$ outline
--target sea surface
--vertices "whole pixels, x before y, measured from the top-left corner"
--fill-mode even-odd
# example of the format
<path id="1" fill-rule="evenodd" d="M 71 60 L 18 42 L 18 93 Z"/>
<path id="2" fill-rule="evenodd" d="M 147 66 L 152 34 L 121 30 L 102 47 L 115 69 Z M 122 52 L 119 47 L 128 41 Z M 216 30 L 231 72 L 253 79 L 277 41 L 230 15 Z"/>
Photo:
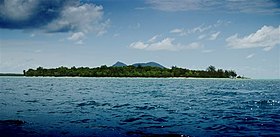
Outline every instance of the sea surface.
<path id="1" fill-rule="evenodd" d="M 31 137 L 44 136 L 95 136 L 99 137 L 122 136 L 128 137 L 157 136 L 258 136 L 280 136 L 280 80 L 244 80 L 222 79 L 192 79 L 160 78 L 64 78 L 39 77 L 0 77 L 0 136 L 27 136 Z"/>

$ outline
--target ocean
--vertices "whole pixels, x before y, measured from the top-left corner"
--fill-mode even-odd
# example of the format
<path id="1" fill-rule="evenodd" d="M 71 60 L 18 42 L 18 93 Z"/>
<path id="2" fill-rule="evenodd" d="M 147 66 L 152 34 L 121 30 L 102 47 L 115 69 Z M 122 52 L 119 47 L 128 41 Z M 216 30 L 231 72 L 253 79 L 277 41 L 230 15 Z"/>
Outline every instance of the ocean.
<path id="1" fill-rule="evenodd" d="M 64 136 L 68 137 L 79 136 L 87 136 L 108 137 L 115 136 L 119 137 L 166 136 L 176 136 L 180 137 L 185 136 L 280 136 L 280 80 L 258 80 L 250 79 L 246 80 L 226 79 L 207 79 L 161 78 L 91 78 L 69 77 L 65 78 L 61 77 L 0 77 L 0 136 L 26 136 L 30 137 L 45 136 Z"/>

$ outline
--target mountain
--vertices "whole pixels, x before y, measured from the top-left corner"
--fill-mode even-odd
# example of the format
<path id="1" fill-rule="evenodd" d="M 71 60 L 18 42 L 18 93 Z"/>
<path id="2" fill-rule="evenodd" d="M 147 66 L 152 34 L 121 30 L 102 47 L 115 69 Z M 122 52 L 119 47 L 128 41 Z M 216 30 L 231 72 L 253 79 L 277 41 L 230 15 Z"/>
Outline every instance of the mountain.
<path id="1" fill-rule="evenodd" d="M 114 67 L 121 67 L 128 66 L 126 64 L 118 61 L 119 62 L 117 62 L 113 65 L 111 66 Z"/>
<path id="2" fill-rule="evenodd" d="M 154 62 L 149 62 L 147 63 L 139 63 L 131 64 L 136 67 L 139 66 L 143 66 L 144 67 L 149 66 L 153 67 L 166 68 L 158 63 Z"/>
<path id="3" fill-rule="evenodd" d="M 136 67 L 140 66 L 144 66 L 143 67 L 149 66 L 153 67 L 166 68 L 158 63 L 154 62 L 148 62 L 146 63 L 135 63 L 131 65 Z M 113 65 L 111 66 L 114 67 L 120 67 L 129 66 L 124 63 L 117 61 L 119 62 L 117 62 Z"/>

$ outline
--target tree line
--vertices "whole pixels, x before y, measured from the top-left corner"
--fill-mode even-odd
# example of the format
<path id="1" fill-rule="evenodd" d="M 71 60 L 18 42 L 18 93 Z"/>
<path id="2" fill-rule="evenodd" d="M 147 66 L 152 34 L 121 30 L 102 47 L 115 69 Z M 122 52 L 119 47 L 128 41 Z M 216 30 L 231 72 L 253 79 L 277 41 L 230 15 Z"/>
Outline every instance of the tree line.
<path id="1" fill-rule="evenodd" d="M 27 71 L 23 70 L 24 76 L 47 76 L 62 77 L 66 76 L 73 77 L 77 76 L 82 77 L 188 77 L 211 78 L 235 78 L 237 75 L 235 71 L 231 70 L 216 69 L 214 66 L 210 66 L 205 70 L 193 70 L 182 68 L 181 68 L 174 66 L 171 68 L 164 68 L 145 66 L 145 67 L 138 65 L 140 66 L 135 66 L 111 67 L 107 67 L 106 65 L 102 65 L 104 66 L 94 68 L 84 67 L 78 67 L 80 68 L 73 67 L 69 68 L 61 66 L 62 67 L 48 69 L 41 67 L 36 68 L 38 69 L 28 69 Z"/>

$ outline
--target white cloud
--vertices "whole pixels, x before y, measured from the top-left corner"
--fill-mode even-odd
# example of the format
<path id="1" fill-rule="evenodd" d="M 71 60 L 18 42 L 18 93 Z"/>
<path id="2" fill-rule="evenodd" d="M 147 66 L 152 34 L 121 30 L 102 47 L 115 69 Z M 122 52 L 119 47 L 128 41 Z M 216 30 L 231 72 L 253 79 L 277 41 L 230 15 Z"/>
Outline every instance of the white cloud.
<path id="1" fill-rule="evenodd" d="M 184 31 L 183 29 L 179 29 L 177 28 L 172 30 L 171 29 L 170 33 L 180 33 Z"/>
<path id="2" fill-rule="evenodd" d="M 92 3 L 81 2 L 76 0 L 39 0 L 2 0 L 0 3 L 0 25 L 1 28 L 13 29 L 32 30 L 40 30 L 44 32 L 50 33 L 61 32 L 82 32 L 86 33 L 91 32 L 95 32 L 98 34 L 106 32 L 105 27 L 109 23 L 103 21 L 103 6 L 98 6 Z"/>
<path id="3" fill-rule="evenodd" d="M 174 39 L 170 38 L 166 38 L 160 41 L 150 43 L 152 42 L 149 42 L 145 43 L 140 41 L 131 43 L 130 46 L 131 48 L 140 49 L 155 51 L 158 50 L 168 50 L 173 51 L 177 50 L 178 47 L 179 46 L 173 43 Z"/>
<path id="4" fill-rule="evenodd" d="M 212 25 L 205 26 L 203 23 L 202 25 L 201 25 L 190 30 L 188 30 L 188 33 L 197 33 L 197 32 L 201 33 L 208 30 L 212 28 Z"/>
<path id="5" fill-rule="evenodd" d="M 203 35 L 199 35 L 198 38 L 199 40 L 203 39 L 208 35 L 204 34 L 201 34 Z"/>
<path id="6" fill-rule="evenodd" d="M 220 32 L 215 32 L 217 33 L 212 33 L 209 38 L 209 40 L 217 40 L 215 39 L 219 36 Z"/>
<path id="7" fill-rule="evenodd" d="M 279 14 L 280 12 L 279 5 L 279 1 L 269 0 L 254 0 L 256 1 L 248 0 L 228 0 L 227 4 L 224 7 L 233 12 L 240 11 L 238 12 L 249 13 L 254 13 L 271 14 Z"/>
<path id="8" fill-rule="evenodd" d="M 199 33 L 201 33 L 206 31 L 212 28 L 212 25 L 206 26 L 203 24 L 202 25 L 195 27 L 191 29 L 186 30 L 182 28 L 183 29 L 176 28 L 172 30 L 170 30 L 170 33 L 179 34 L 180 36 L 184 36 L 188 34 Z"/>
<path id="9" fill-rule="evenodd" d="M 38 4 L 38 1 L 36 0 L 21 1 L 19 0 L 7 0 L 2 2 L 4 3 L 0 5 L 0 12 L 2 15 L 6 15 L 6 18 L 16 21 L 24 21 L 28 19 L 32 16 L 33 13 L 32 13 L 34 9 L 35 9 Z"/>
<path id="10" fill-rule="evenodd" d="M 60 31 L 67 30 L 79 31 L 86 32 L 86 33 L 90 31 L 95 30 L 100 27 L 100 22 L 102 19 L 103 11 L 103 7 L 101 6 L 97 6 L 93 4 L 83 4 L 85 5 L 75 6 L 71 6 L 65 7 L 61 14 L 60 18 L 57 19 L 53 21 L 46 26 L 46 30 L 50 32 Z"/>
<path id="11" fill-rule="evenodd" d="M 187 34 L 187 33 L 184 29 L 180 29 L 176 28 L 170 31 L 170 33 L 180 34 L 178 35 L 183 36 Z"/>
<path id="12" fill-rule="evenodd" d="M 232 23 L 231 22 L 231 21 L 220 20 L 216 20 L 218 21 L 212 26 L 217 27 L 224 25 L 225 26 L 226 26 Z"/>
<path id="13" fill-rule="evenodd" d="M 75 32 L 77 33 L 73 33 L 70 37 L 66 38 L 71 41 L 75 41 L 75 43 L 80 45 L 83 44 L 84 44 L 83 39 L 85 38 L 85 34 L 82 32 Z"/>
<path id="14" fill-rule="evenodd" d="M 103 12 L 103 7 L 101 6 L 97 6 L 93 4 L 84 4 L 82 5 L 76 6 L 71 6 L 65 7 L 65 8 L 61 13 L 61 17 L 48 24 L 46 27 L 46 30 L 51 32 L 54 31 L 63 31 L 63 29 L 68 30 L 72 30 L 71 32 L 71 36 L 67 38 L 68 40 L 75 41 L 76 44 L 84 44 L 83 39 L 85 38 L 86 34 L 92 32 L 96 33 L 97 36 L 100 36 L 106 33 L 110 23 L 109 19 L 105 21 L 102 20 Z"/>
<path id="15" fill-rule="evenodd" d="M 95 5 L 91 2 L 82 2 L 78 0 L 3 0 L 0 2 L 0 28 L 13 29 L 17 29 L 31 32 L 36 31 L 36 32 L 51 33 L 55 33 L 59 32 L 64 33 L 70 33 L 72 36 L 67 39 L 75 41 L 81 41 L 78 43 L 82 43 L 82 37 L 88 33 L 92 32 L 99 36 L 105 34 L 110 24 L 110 19 L 104 20 L 103 17 L 104 12 L 102 6 Z M 30 37 L 36 36 L 31 34 Z"/>
<path id="16" fill-rule="evenodd" d="M 246 59 L 248 59 L 252 58 L 255 54 L 249 54 L 247 57 L 246 55 Z"/>
<path id="17" fill-rule="evenodd" d="M 279 26 L 275 28 L 272 26 L 264 26 L 260 29 L 255 32 L 256 33 L 251 33 L 250 35 L 238 38 L 238 34 L 233 35 L 227 38 L 226 41 L 228 46 L 234 49 L 238 49 L 255 48 L 263 48 L 263 50 L 268 51 L 272 49 L 274 47 L 278 45 L 280 45 L 280 24 Z"/>
<path id="18" fill-rule="evenodd" d="M 94 28 L 97 33 L 97 36 L 101 36 L 105 34 L 106 32 L 107 34 L 107 29 L 109 28 L 111 20 L 110 22 L 110 19 L 109 19 L 104 22 L 99 24 L 99 26 Z"/>
<path id="19" fill-rule="evenodd" d="M 174 44 L 174 39 L 170 38 L 166 38 L 162 40 L 157 42 L 151 43 L 148 45 L 147 50 L 169 50 L 174 51 L 178 49 L 179 47 L 179 45 L 178 44 Z"/>
<path id="20" fill-rule="evenodd" d="M 232 22 L 229 21 L 221 20 L 217 20 L 214 24 L 210 24 L 208 25 L 202 24 L 193 28 L 188 29 L 182 28 L 176 28 L 169 31 L 169 33 L 179 34 L 177 35 L 182 36 L 184 36 L 192 34 L 199 34 L 198 39 L 200 40 L 205 38 L 208 37 L 208 40 L 214 40 L 218 37 L 221 32 L 219 31 L 215 31 L 218 27 L 225 26 L 226 26 Z M 215 32 L 217 33 L 212 33 Z"/>
<path id="21" fill-rule="evenodd" d="M 155 42 L 158 38 L 159 36 L 160 38 L 160 35 L 156 35 L 154 36 L 147 41 L 150 43 Z"/>
<path id="22" fill-rule="evenodd" d="M 83 39 L 85 36 L 83 32 L 76 32 L 78 33 L 73 33 L 69 38 L 68 36 L 68 40 L 78 41 L 79 40 Z"/>
<path id="23" fill-rule="evenodd" d="M 182 49 L 196 49 L 203 48 L 203 45 L 201 43 L 197 42 L 193 42 L 185 46 L 181 46 Z"/>
<path id="24" fill-rule="evenodd" d="M 278 2 L 271 0 L 259 0 L 255 1 L 247 0 L 223 0 L 219 1 L 209 0 L 146 0 L 146 1 L 153 9 L 165 11 L 189 11 L 198 10 L 202 11 L 217 10 L 231 12 L 255 13 L 262 13 L 269 14 L 280 13 L 280 11 L 278 7 Z"/>
<path id="25" fill-rule="evenodd" d="M 147 3 L 152 5 L 152 8 L 159 10 L 168 11 L 183 11 L 192 10 L 196 10 L 201 8 L 200 5 L 201 0 L 147 0 Z"/>
<path id="26" fill-rule="evenodd" d="M 195 42 L 191 43 L 187 45 L 183 45 L 179 43 L 175 43 L 174 40 L 176 39 L 170 38 L 168 37 L 158 41 L 153 40 L 153 41 L 150 40 L 154 38 L 153 36 L 151 39 L 146 42 L 139 41 L 131 43 L 129 47 L 132 48 L 146 50 L 155 51 L 159 50 L 176 51 L 186 49 L 195 49 L 202 48 L 203 46 L 202 44 Z"/>
<path id="27" fill-rule="evenodd" d="M 144 42 L 139 41 L 137 42 L 135 42 L 131 43 L 129 47 L 137 49 L 144 49 L 148 47 L 150 45 L 146 44 L 142 43 Z"/>

